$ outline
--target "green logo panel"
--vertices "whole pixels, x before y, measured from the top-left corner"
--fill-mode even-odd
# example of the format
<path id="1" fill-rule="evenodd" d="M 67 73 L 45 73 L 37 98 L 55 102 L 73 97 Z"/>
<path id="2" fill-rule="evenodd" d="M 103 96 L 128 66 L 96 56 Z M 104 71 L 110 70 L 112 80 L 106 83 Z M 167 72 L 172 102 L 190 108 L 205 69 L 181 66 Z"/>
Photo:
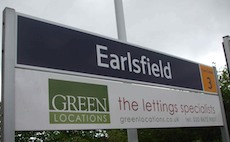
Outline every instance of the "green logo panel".
<path id="1" fill-rule="evenodd" d="M 92 84 L 86 83 L 66 81 L 61 80 L 49 79 L 49 99 L 50 121 L 51 124 L 74 124 L 74 123 L 78 124 L 105 123 L 110 123 L 109 104 L 108 99 L 108 95 L 107 86 L 103 85 Z"/>

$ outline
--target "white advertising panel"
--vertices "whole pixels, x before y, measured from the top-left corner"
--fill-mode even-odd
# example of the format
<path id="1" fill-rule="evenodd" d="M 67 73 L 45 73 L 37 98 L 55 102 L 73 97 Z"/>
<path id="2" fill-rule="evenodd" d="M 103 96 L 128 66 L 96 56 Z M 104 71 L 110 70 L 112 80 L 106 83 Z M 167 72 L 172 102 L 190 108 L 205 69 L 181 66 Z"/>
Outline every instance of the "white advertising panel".
<path id="1" fill-rule="evenodd" d="M 46 72 L 16 68 L 16 92 L 15 101 L 16 130 L 55 130 L 88 129 L 105 129 L 128 128 L 141 128 L 186 127 L 209 126 L 222 126 L 223 122 L 220 108 L 219 97 L 215 95 L 209 95 L 205 94 L 165 89 L 147 86 L 143 86 L 98 79 L 82 77 L 77 76 Z"/>

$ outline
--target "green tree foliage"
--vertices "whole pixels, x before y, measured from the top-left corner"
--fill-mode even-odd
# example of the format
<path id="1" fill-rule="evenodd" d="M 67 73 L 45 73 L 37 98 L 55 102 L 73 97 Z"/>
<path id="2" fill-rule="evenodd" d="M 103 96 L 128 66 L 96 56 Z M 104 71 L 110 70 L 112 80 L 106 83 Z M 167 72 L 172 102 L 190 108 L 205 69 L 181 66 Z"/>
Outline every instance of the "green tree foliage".
<path id="1" fill-rule="evenodd" d="M 37 132 L 31 131 L 26 132 L 24 131 L 17 131 L 16 134 L 15 140 L 18 142 L 25 142 L 32 141 L 39 142 L 43 141 L 48 142 L 118 142 L 116 141 L 123 142 L 127 142 L 127 135 L 126 130 L 73 130 L 71 131 L 41 131 Z"/>
<path id="2" fill-rule="evenodd" d="M 96 130 L 91 130 L 85 131 L 81 130 L 77 131 L 75 130 L 71 130 L 73 131 L 50 131 L 32 132 L 17 132 L 16 135 L 16 141 L 19 142 L 26 142 L 34 140 L 36 142 L 44 141 L 47 142 L 100 142 L 100 139 L 102 139 L 102 137 L 97 137 L 98 133 L 99 135 L 104 137 L 105 136 L 101 133 L 103 132 L 99 132 Z"/>
<path id="3" fill-rule="evenodd" d="M 162 129 L 142 129 L 138 130 L 138 134 L 139 140 L 141 142 L 167 142 L 171 141 L 180 142 L 217 142 L 221 141 L 221 137 L 220 130 L 218 127 L 212 127 L 208 128 L 188 128 Z"/>
<path id="4" fill-rule="evenodd" d="M 109 130 L 107 131 L 108 135 L 108 137 L 107 142 L 119 142 L 117 141 L 122 142 L 127 142 L 128 141 L 127 136 L 127 130 L 126 129 L 124 130 Z"/>

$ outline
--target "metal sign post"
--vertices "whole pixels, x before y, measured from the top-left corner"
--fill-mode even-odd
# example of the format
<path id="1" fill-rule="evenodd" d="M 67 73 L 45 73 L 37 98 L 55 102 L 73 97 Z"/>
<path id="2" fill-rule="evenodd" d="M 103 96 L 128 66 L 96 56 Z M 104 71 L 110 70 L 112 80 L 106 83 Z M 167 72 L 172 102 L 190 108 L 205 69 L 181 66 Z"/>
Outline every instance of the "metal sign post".
<path id="1" fill-rule="evenodd" d="M 126 42 L 127 41 L 126 34 L 125 23 L 124 16 L 123 7 L 122 0 L 114 0 L 115 8 L 115 12 L 117 25 L 118 39 Z M 128 137 L 128 141 L 131 142 L 138 142 L 138 136 L 137 129 L 127 129 Z"/>
<path id="2" fill-rule="evenodd" d="M 227 66 L 228 68 L 228 72 L 230 68 L 230 37 L 229 36 L 225 36 L 224 38 L 223 36 L 223 47 L 226 59 Z"/>
<path id="3" fill-rule="evenodd" d="M 16 12 L 12 9 L 7 8 L 4 10 L 3 21 L 3 32 L 2 61 L 2 92 L 3 112 L 3 124 L 2 122 L 3 128 L 2 136 L 2 141 L 7 142 L 11 142 L 15 141 L 15 73 L 14 71 L 15 61 L 16 31 L 16 24 L 15 26 L 16 20 Z"/>
<path id="4" fill-rule="evenodd" d="M 228 126 L 227 123 L 225 111 L 223 101 L 222 95 L 219 85 L 220 87 L 218 79 L 217 74 L 216 68 L 214 68 L 214 71 L 216 72 L 214 72 L 216 76 L 215 75 L 217 87 L 219 97 L 221 110 L 223 121 L 223 126 L 220 127 L 221 129 L 222 138 L 224 142 L 228 142 L 230 141 L 229 138 Z"/>
<path id="5" fill-rule="evenodd" d="M 227 124 L 225 113 L 224 108 L 222 97 L 220 89 L 218 91 L 220 95 L 220 97 L 221 107 L 223 111 L 222 114 L 223 112 L 223 117 L 224 127 L 221 127 L 221 129 L 223 140 L 229 142 L 229 136 Z M 230 70 L 230 38 L 229 36 L 225 36 L 224 38 L 223 36 L 223 47 L 225 55 L 227 66 L 229 72 Z"/>

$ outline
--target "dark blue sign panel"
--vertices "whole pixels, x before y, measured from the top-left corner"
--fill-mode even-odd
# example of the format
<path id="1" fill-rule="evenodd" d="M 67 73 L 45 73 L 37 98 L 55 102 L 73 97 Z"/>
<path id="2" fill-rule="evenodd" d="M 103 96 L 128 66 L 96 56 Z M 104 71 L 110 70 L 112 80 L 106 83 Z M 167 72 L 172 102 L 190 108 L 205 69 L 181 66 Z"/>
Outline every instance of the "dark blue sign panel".
<path id="1" fill-rule="evenodd" d="M 160 84 L 193 89 L 202 90 L 201 75 L 200 77 L 199 64 L 194 63 L 145 49 L 136 47 L 132 45 L 127 44 L 86 33 L 68 28 L 29 18 L 20 16 L 18 16 L 17 64 L 27 65 L 76 72 L 98 75 L 117 78 L 139 81 L 143 82 Z"/>

